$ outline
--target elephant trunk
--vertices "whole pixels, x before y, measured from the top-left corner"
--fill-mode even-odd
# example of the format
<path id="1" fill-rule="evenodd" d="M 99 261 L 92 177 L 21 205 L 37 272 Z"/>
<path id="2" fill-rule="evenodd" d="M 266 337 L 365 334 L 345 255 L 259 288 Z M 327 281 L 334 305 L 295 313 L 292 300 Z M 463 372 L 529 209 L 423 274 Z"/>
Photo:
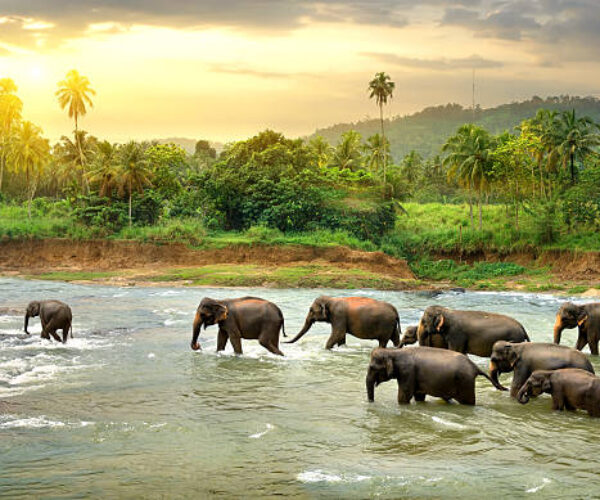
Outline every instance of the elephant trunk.
<path id="1" fill-rule="evenodd" d="M 311 313 L 309 313 L 306 318 L 305 322 L 301 330 L 294 338 L 290 340 L 285 342 L 286 343 L 294 343 L 302 337 L 311 328 L 315 321 L 313 318 Z"/>
<path id="2" fill-rule="evenodd" d="M 555 345 L 556 344 L 560 344 L 561 336 L 562 331 L 565 329 L 562 323 L 561 315 L 557 315 L 556 318 L 553 335 Z"/>
<path id="3" fill-rule="evenodd" d="M 489 375 L 492 382 L 495 387 L 500 389 L 501 390 L 507 390 L 499 381 L 498 377 L 499 373 L 499 370 L 497 364 L 492 360 L 489 365 Z"/>
<path id="4" fill-rule="evenodd" d="M 521 404 L 526 404 L 528 403 L 530 398 L 529 395 L 529 384 L 525 383 L 518 392 L 517 399 Z"/>
<path id="5" fill-rule="evenodd" d="M 375 376 L 373 374 L 369 372 L 367 375 L 366 380 L 366 385 L 368 400 L 370 402 L 374 402 L 374 394 L 375 390 L 376 382 Z"/>
<path id="6" fill-rule="evenodd" d="M 30 334 L 28 331 L 28 324 L 29 318 L 30 316 L 28 312 L 27 312 L 24 319 L 24 329 L 25 333 L 29 335 Z"/>
<path id="7" fill-rule="evenodd" d="M 200 332 L 203 321 L 199 313 L 196 313 L 193 326 L 193 335 L 191 343 L 191 348 L 194 350 L 199 350 L 201 345 L 197 342 Z"/>

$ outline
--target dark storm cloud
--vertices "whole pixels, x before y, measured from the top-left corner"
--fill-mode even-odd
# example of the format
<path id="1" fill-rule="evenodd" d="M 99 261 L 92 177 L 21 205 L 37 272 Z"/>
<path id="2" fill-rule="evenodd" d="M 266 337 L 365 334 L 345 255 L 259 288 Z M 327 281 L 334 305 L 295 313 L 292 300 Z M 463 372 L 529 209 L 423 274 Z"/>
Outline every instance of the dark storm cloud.
<path id="1" fill-rule="evenodd" d="M 498 68 L 503 66 L 502 62 L 482 58 L 478 55 L 462 58 L 448 58 L 426 59 L 404 57 L 389 53 L 376 53 L 371 52 L 361 54 L 367 57 L 374 58 L 384 63 L 394 65 L 412 68 L 424 69 L 440 71 L 444 71 L 460 69 L 477 69 Z"/>
<path id="2" fill-rule="evenodd" d="M 539 50 L 541 59 L 547 58 L 553 50 L 558 57 L 569 53 L 571 60 L 599 60 L 598 46 L 600 46 L 600 0 L 486 0 L 479 8 L 467 7 L 449 7 L 445 10 L 440 24 L 448 26 L 459 26 L 473 32 L 477 36 L 509 40 L 525 40 L 533 43 L 535 50 Z"/>

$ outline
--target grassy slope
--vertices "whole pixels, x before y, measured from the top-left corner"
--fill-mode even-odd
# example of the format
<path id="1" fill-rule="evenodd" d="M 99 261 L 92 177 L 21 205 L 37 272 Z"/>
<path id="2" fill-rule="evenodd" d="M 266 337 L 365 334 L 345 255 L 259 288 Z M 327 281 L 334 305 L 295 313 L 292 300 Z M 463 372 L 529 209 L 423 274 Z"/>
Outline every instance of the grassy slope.
<path id="1" fill-rule="evenodd" d="M 253 228 L 242 233 L 208 233 L 198 220 L 168 220 L 155 226 L 126 228 L 108 237 L 146 242 L 180 241 L 197 248 L 221 248 L 234 244 L 254 244 L 330 246 L 344 245 L 356 249 L 371 251 L 380 249 L 394 256 L 408 259 L 416 276 L 421 280 L 445 281 L 461 286 L 496 289 L 515 287 L 531 290 L 561 289 L 577 292 L 583 285 L 559 282 L 551 276 L 548 269 L 528 269 L 509 262 L 477 263 L 470 265 L 448 259 L 434 260 L 428 255 L 467 253 L 486 251 L 505 253 L 529 249 L 562 248 L 581 250 L 598 250 L 596 233 L 563 234 L 552 246 L 535 245 L 535 231 L 530 216 L 522 215 L 520 232 L 516 232 L 507 220 L 504 206 L 484 206 L 484 231 L 471 230 L 467 205 L 455 205 L 403 203 L 409 215 L 399 216 L 395 231 L 384 239 L 379 246 L 369 241 L 362 241 L 343 232 L 320 231 L 298 234 L 283 234 L 278 231 L 264 228 Z M 309 267 L 293 266 L 271 269 L 254 266 L 207 266 L 203 268 L 171 270 L 161 276 L 152 276 L 152 281 L 170 281 L 179 280 L 199 285 L 255 285 L 269 283 L 275 286 L 313 286 L 394 288 L 402 285 L 395 280 L 363 271 L 352 274 L 332 266 Z M 35 238 L 66 237 L 85 239 L 101 236 L 96 232 L 75 223 L 64 210 L 57 208 L 38 213 L 29 222 L 24 208 L 0 206 L 0 238 Z M 47 279 L 81 280 L 110 278 L 115 273 L 52 273 L 41 276 Z"/>

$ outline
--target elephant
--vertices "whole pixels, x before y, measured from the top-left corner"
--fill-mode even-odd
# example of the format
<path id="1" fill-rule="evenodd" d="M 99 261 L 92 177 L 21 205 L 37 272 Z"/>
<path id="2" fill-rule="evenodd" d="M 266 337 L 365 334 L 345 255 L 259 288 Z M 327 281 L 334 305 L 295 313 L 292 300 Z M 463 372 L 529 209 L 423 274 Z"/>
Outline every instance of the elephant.
<path id="1" fill-rule="evenodd" d="M 226 344 L 229 339 L 236 354 L 243 354 L 241 339 L 257 339 L 261 345 L 272 353 L 283 356 L 283 352 L 279 348 L 279 333 L 281 329 L 285 337 L 284 317 L 278 306 L 271 302 L 257 297 L 244 297 L 240 298 L 217 300 L 203 297 L 197 309 L 193 325 L 193 335 L 190 347 L 195 351 L 201 348 L 197 341 L 202 325 L 207 326 L 218 324 L 217 352 L 224 350 Z"/>
<path id="2" fill-rule="evenodd" d="M 73 339 L 72 328 L 72 312 L 69 306 L 63 302 L 56 300 L 44 300 L 42 301 L 33 301 L 28 304 L 24 320 L 24 332 L 29 335 L 28 328 L 29 317 L 33 317 L 40 316 L 42 328 L 41 337 L 46 339 L 50 339 L 50 334 L 56 341 L 61 342 L 60 338 L 56 332 L 58 330 L 62 330 L 62 343 L 66 343 L 69 333 Z"/>
<path id="3" fill-rule="evenodd" d="M 554 370 L 566 368 L 579 368 L 594 374 L 594 368 L 585 354 L 565 346 L 561 346 L 551 343 L 524 342 L 518 343 L 512 343 L 504 341 L 498 341 L 494 345 L 490 361 L 490 377 L 498 382 L 498 374 L 514 371 L 510 392 L 511 396 L 516 398 L 519 390 L 534 371 L 539 370 Z"/>
<path id="4" fill-rule="evenodd" d="M 417 334 L 420 345 L 433 346 L 432 336 L 437 332 L 442 336 L 447 345 L 448 349 L 465 354 L 472 354 L 483 357 L 489 357 L 495 342 L 501 340 L 521 342 L 530 340 L 523 326 L 516 320 L 504 315 L 480 311 L 468 311 L 454 310 L 438 306 L 430 306 L 424 312 L 420 321 Z"/>
<path id="5" fill-rule="evenodd" d="M 486 377 L 499 390 L 506 390 L 491 378 L 464 354 L 443 349 L 419 346 L 409 349 L 398 349 L 376 348 L 372 351 L 366 379 L 367 396 L 370 402 L 374 402 L 374 391 L 376 386 L 393 378 L 397 379 L 398 385 L 398 404 L 408 404 L 414 396 L 415 401 L 424 401 L 426 395 L 440 397 L 447 401 L 454 399 L 461 404 L 474 405 L 476 401 L 475 394 L 475 378 L 479 375 Z"/>
<path id="6" fill-rule="evenodd" d="M 326 343 L 326 349 L 331 349 L 336 345 L 340 346 L 346 344 L 346 334 L 348 333 L 361 339 L 378 339 L 380 347 L 385 347 L 390 339 L 396 347 L 400 342 L 401 327 L 397 310 L 394 306 L 386 302 L 364 297 L 349 297 L 337 298 L 326 296 L 319 296 L 311 305 L 304 324 L 300 332 L 291 340 L 285 343 L 294 343 L 304 335 L 315 322 L 326 322 L 332 324 L 332 332 Z"/>
<path id="7" fill-rule="evenodd" d="M 566 302 L 560 308 L 556 316 L 556 321 L 554 327 L 554 344 L 560 344 L 562 330 L 578 327 L 578 337 L 575 348 L 580 351 L 588 344 L 592 355 L 598 355 L 598 344 L 600 340 L 600 303 L 590 303 L 583 305 L 577 305 L 571 302 Z"/>
<path id="8" fill-rule="evenodd" d="M 529 401 L 530 397 L 536 397 L 543 392 L 552 394 L 552 410 L 571 410 L 582 409 L 587 411 L 590 416 L 600 417 L 600 379 L 587 371 L 575 368 L 566 368 L 555 370 L 535 370 L 518 392 L 517 398 L 520 403 L 525 404 Z"/>
<path id="9" fill-rule="evenodd" d="M 417 329 L 418 331 L 418 326 L 412 325 L 405 329 L 398 347 L 401 348 L 407 345 L 415 344 L 418 340 Z M 437 333 L 431 336 L 431 343 L 430 347 L 435 347 L 445 349 L 449 348 L 441 334 Z M 419 345 L 425 345 L 420 342 Z"/>

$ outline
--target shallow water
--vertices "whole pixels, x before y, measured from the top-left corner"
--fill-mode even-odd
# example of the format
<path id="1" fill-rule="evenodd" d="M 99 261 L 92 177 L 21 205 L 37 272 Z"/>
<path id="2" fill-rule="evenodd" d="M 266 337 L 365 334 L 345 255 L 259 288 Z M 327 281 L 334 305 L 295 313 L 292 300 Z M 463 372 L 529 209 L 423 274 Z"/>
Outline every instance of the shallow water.
<path id="1" fill-rule="evenodd" d="M 394 382 L 377 387 L 375 404 L 367 403 L 364 382 L 369 353 L 375 344 L 348 336 L 348 345 L 330 352 L 323 349 L 330 327 L 319 323 L 295 345 L 282 345 L 286 358 L 275 357 L 252 341 L 243 341 L 244 356 L 234 357 L 229 344 L 225 354 L 215 355 L 216 326 L 201 332 L 202 352 L 189 349 L 192 316 L 201 297 L 221 298 L 252 294 L 277 302 L 285 316 L 288 335 L 297 332 L 318 290 L 117 288 L 0 278 L 0 307 L 22 308 L 33 298 L 59 298 L 72 305 L 75 337 L 65 346 L 22 334 L 22 315 L 0 315 L 0 494 L 7 497 L 93 497 L 272 496 L 350 498 L 415 496 L 490 497 L 587 497 L 596 495 L 600 484 L 600 422 L 582 413 L 552 413 L 548 395 L 521 406 L 480 376 L 477 381 L 477 407 L 466 407 L 427 397 L 427 402 L 398 407 Z M 561 299 L 545 295 L 507 293 L 447 293 L 431 298 L 424 293 L 362 291 L 329 291 L 336 295 L 363 295 L 389 301 L 398 308 L 403 326 L 416 323 L 427 304 L 487 310 L 510 314 L 522 322 L 534 341 L 551 341 L 553 320 Z M 563 342 L 574 344 L 575 331 L 564 331 Z M 40 332 L 38 317 L 29 330 Z M 473 358 L 484 369 L 488 359 Z M 593 360 L 596 370 L 600 372 L 600 359 Z"/>

